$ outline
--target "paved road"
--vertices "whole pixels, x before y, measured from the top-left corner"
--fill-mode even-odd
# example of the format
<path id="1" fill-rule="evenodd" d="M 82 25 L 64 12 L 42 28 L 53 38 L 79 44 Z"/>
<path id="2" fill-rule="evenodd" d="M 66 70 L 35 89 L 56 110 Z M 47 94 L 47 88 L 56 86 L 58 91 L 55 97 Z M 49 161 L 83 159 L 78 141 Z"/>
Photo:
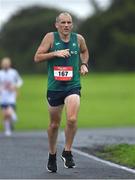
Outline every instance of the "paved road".
<path id="1" fill-rule="evenodd" d="M 135 144 L 135 127 L 125 127 L 121 128 L 105 128 L 87 129 L 79 129 L 79 130 L 75 139 L 74 143 L 74 147 L 81 147 L 79 146 L 86 147 L 94 147 L 99 145 L 114 144 L 126 143 L 131 144 Z M 64 137 L 64 136 L 63 132 L 59 138 L 62 142 Z"/>
<path id="2" fill-rule="evenodd" d="M 75 161 L 76 159 L 77 168 L 73 169 L 66 169 L 63 167 L 63 163 L 60 157 L 62 150 L 62 146 L 58 145 L 58 174 L 47 173 L 45 166 L 47 161 L 47 137 L 46 133 L 41 133 L 35 132 L 37 133 L 16 133 L 11 137 L 7 138 L 0 134 L 0 178 L 2 179 L 6 178 L 15 179 L 24 179 L 22 178 L 29 179 L 27 178 L 34 179 L 100 179 L 111 179 L 109 178 L 118 179 L 135 179 L 135 174 L 113 167 L 107 165 L 102 163 L 78 154 L 74 152 Z M 60 137 L 59 144 L 63 143 Z"/>

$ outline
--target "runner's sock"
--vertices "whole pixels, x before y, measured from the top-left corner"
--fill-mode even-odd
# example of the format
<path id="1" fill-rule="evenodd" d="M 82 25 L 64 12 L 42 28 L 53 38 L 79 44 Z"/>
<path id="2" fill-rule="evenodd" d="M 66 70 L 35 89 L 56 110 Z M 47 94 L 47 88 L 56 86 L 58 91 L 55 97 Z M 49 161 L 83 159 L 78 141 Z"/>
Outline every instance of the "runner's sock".
<path id="1" fill-rule="evenodd" d="M 5 135 L 10 136 L 11 134 L 10 120 L 4 120 L 5 134 Z"/>
<path id="2" fill-rule="evenodd" d="M 12 120 L 12 121 L 16 122 L 17 120 L 17 116 L 15 111 L 13 111 L 11 116 Z"/>

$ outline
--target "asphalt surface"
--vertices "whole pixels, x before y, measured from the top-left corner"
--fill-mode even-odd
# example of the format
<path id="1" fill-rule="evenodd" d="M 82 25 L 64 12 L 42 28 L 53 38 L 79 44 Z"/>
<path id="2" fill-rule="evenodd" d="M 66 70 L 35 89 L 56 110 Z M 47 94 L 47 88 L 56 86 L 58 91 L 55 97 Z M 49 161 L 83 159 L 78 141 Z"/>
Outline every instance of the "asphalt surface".
<path id="1" fill-rule="evenodd" d="M 3 179 L 7 178 L 10 179 L 112 179 L 135 179 L 135 174 L 126 171 L 118 168 L 112 167 L 108 165 L 86 157 L 78 154 L 74 152 L 73 154 L 76 162 L 77 167 L 74 169 L 66 169 L 63 167 L 63 163 L 60 157 L 63 148 L 62 146 L 63 140 L 63 136 L 60 132 L 58 147 L 57 155 L 58 169 L 58 173 L 51 173 L 47 172 L 46 167 L 48 152 L 47 134 L 42 132 L 21 133 L 17 132 L 19 133 L 14 133 L 12 137 L 6 137 L 0 132 L 0 178 Z M 81 134 L 76 135 L 79 137 Z"/>
<path id="2" fill-rule="evenodd" d="M 74 147 L 81 147 L 79 146 L 86 147 L 93 147 L 102 145 L 115 144 L 126 143 L 131 144 L 135 144 L 135 127 L 122 127 L 120 128 L 105 128 L 87 129 L 79 129 L 76 136 L 74 143 Z M 64 136 L 64 134 L 62 133 L 59 138 L 61 141 L 62 142 L 63 142 Z"/>

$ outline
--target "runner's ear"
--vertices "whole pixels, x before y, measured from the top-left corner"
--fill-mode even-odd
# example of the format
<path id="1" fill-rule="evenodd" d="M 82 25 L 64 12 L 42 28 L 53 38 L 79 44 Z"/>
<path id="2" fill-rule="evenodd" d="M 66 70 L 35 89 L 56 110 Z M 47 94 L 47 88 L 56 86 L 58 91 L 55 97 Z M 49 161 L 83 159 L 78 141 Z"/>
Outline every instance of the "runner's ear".
<path id="1" fill-rule="evenodd" d="M 58 23 L 56 21 L 55 26 L 57 30 L 58 28 Z"/>

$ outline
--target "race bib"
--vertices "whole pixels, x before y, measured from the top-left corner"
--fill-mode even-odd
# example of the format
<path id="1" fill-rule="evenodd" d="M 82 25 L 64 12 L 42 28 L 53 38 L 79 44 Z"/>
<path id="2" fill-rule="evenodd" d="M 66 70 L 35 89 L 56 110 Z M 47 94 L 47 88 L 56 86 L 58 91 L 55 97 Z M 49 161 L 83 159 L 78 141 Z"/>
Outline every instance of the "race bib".
<path id="1" fill-rule="evenodd" d="M 70 81 L 72 79 L 73 75 L 73 67 L 71 66 L 65 66 L 67 67 L 63 66 L 54 66 L 54 76 L 55 80 L 62 81 Z"/>

